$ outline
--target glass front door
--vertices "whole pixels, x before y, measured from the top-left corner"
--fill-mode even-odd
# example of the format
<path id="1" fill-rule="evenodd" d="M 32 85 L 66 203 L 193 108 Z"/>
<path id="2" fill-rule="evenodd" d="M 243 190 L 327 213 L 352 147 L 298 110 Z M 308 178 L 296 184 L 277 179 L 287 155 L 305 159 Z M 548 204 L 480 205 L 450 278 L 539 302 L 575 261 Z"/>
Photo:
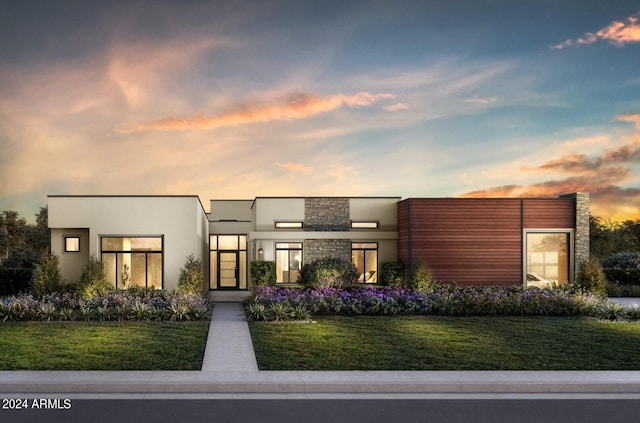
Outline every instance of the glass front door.
<path id="1" fill-rule="evenodd" d="M 232 290 L 236 289 L 243 290 L 247 290 L 247 275 L 248 271 L 247 262 L 247 235 L 242 234 L 238 235 L 210 235 L 210 271 L 209 290 L 221 289 Z"/>
<path id="2" fill-rule="evenodd" d="M 219 272 L 219 276 L 218 287 L 221 289 L 238 289 L 238 278 L 239 274 L 238 269 L 238 252 L 232 251 L 234 252 L 219 252 L 219 262 L 218 266 Z"/>

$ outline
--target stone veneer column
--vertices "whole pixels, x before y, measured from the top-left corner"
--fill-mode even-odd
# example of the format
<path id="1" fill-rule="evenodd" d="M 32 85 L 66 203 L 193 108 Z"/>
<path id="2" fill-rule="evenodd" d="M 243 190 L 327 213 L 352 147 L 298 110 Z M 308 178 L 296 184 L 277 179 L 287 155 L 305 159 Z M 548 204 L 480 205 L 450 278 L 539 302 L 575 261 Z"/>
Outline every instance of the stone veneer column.
<path id="1" fill-rule="evenodd" d="M 310 263 L 316 260 L 329 257 L 336 258 L 341 258 L 351 263 L 351 241 L 347 240 L 333 239 L 307 239 L 304 243 L 304 255 L 303 259 L 304 263 Z"/>
<path id="2" fill-rule="evenodd" d="M 333 231 L 340 232 L 350 230 L 350 207 L 348 198 L 305 198 L 305 216 L 304 229 L 308 232 L 329 232 Z M 304 242 L 304 263 L 309 263 L 315 260 L 329 257 L 340 258 L 351 262 L 351 241 L 343 239 L 314 239 L 312 233 Z"/>
<path id="3" fill-rule="evenodd" d="M 589 239 L 590 234 L 589 230 L 590 224 L 590 216 L 589 211 L 590 205 L 589 192 L 579 192 L 570 194 L 561 195 L 560 198 L 575 198 L 575 213 L 576 217 L 574 239 L 575 244 L 574 249 L 574 273 L 577 277 L 578 270 L 581 263 L 589 260 L 589 254 L 590 250 Z"/>
<path id="4" fill-rule="evenodd" d="M 348 231 L 350 228 L 350 211 L 348 198 L 305 198 L 305 223 L 304 227 L 306 231 Z"/>

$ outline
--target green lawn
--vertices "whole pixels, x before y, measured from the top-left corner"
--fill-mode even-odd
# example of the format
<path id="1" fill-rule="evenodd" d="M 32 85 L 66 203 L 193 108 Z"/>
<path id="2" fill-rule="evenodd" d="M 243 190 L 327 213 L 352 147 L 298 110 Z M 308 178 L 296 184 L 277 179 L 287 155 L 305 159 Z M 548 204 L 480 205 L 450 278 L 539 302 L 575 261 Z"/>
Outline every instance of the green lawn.
<path id="1" fill-rule="evenodd" d="M 528 317 L 450 317 L 428 316 L 384 317 L 361 316 L 357 317 L 325 316 L 316 318 L 316 323 L 252 322 L 250 327 L 259 367 L 262 370 L 547 370 L 640 370 L 640 323 L 608 322 L 576 318 Z"/>
<path id="2" fill-rule="evenodd" d="M 208 322 L 123 322 L 97 323 L 75 322 L 22 322 L 18 323 L 0 323 L 0 370 L 200 370 L 208 332 Z"/>

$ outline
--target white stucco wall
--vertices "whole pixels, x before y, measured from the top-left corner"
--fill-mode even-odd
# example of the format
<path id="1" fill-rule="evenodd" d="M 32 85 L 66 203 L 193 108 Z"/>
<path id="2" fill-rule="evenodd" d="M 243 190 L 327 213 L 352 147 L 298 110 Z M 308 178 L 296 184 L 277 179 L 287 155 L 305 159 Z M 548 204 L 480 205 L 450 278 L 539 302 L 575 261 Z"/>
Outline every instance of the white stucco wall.
<path id="1" fill-rule="evenodd" d="M 350 198 L 350 217 L 351 221 L 375 221 L 379 222 L 381 230 L 390 231 L 397 231 L 397 210 L 400 197 L 376 197 L 364 198 Z"/>
<path id="2" fill-rule="evenodd" d="M 197 196 L 48 196 L 49 226 L 52 230 L 52 251 L 58 251 L 62 248 L 63 236 L 79 229 L 87 230 L 88 245 L 84 246 L 86 253 L 81 250 L 85 261 L 91 254 L 100 257 L 100 236 L 164 236 L 163 289 L 176 289 L 180 268 L 184 265 L 187 255 L 192 254 L 203 262 L 205 271 L 208 267 L 208 257 L 207 252 L 209 224 L 201 204 Z M 70 283 L 78 280 L 78 255 L 71 256 L 67 253 L 60 254 L 63 276 Z"/>
<path id="3" fill-rule="evenodd" d="M 274 230 L 274 221 L 304 221 L 305 217 L 305 198 L 281 198 L 257 197 L 254 204 L 255 225 L 256 231 L 265 231 Z"/>

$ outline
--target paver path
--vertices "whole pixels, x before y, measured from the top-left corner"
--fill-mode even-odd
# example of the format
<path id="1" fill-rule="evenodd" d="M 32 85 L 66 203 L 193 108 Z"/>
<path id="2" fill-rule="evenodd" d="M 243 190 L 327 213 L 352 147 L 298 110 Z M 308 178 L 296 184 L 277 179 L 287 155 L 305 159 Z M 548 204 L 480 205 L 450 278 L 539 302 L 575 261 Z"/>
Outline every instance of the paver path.
<path id="1" fill-rule="evenodd" d="M 248 326 L 241 303 L 230 303 L 218 302 L 214 307 L 201 371 L 232 372 L 259 372 Z"/>

